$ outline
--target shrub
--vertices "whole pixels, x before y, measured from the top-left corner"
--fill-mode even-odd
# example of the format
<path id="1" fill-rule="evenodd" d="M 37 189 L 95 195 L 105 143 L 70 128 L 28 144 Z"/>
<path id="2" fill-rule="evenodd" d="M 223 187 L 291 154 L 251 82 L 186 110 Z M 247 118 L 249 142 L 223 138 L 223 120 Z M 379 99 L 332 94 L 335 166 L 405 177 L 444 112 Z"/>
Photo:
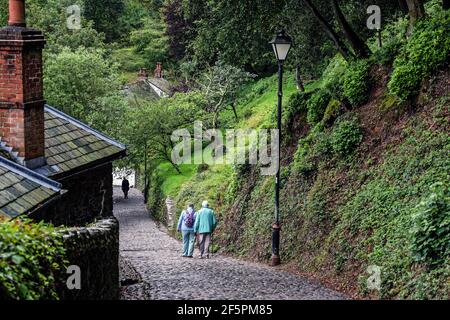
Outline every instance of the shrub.
<path id="1" fill-rule="evenodd" d="M 424 262 L 431 266 L 435 266 L 449 262 L 450 256 L 450 190 L 448 184 L 440 182 L 430 186 L 431 194 L 427 195 L 421 203 L 417 206 L 415 215 L 413 216 L 414 224 L 412 232 L 413 237 L 412 242 L 412 250 L 415 260 L 419 262 Z"/>
<path id="2" fill-rule="evenodd" d="M 387 111 L 398 105 L 399 105 L 399 101 L 397 97 L 389 94 L 387 92 L 387 94 L 383 96 L 379 104 L 379 109 L 382 111 Z"/>
<path id="3" fill-rule="evenodd" d="M 330 94 L 325 90 L 321 89 L 314 93 L 308 101 L 307 106 L 308 111 L 307 114 L 307 120 L 309 124 L 313 125 L 319 123 L 322 119 L 324 115 L 327 106 L 331 98 Z"/>
<path id="4" fill-rule="evenodd" d="M 373 61 L 374 61 L 379 64 L 386 66 L 390 66 L 393 62 L 401 50 L 402 46 L 402 42 L 396 41 L 390 41 L 377 50 L 373 53 Z"/>
<path id="5" fill-rule="evenodd" d="M 322 84 L 324 89 L 327 90 L 332 97 L 337 100 L 342 100 L 343 96 L 342 92 L 343 80 L 342 80 L 348 66 L 348 64 L 344 58 L 340 55 L 335 55 L 337 56 L 333 57 L 325 70 L 322 76 Z"/>
<path id="6" fill-rule="evenodd" d="M 42 299 L 58 299 L 57 290 L 57 284 L 61 282 L 64 276 L 63 267 L 65 263 L 65 251 L 62 242 L 62 238 L 53 227 L 46 225 L 42 223 L 36 224 L 28 220 L 15 220 L 11 221 L 0 222 L 0 300 L 5 299 L 25 299 L 29 300 Z"/>
<path id="7" fill-rule="evenodd" d="M 352 153 L 360 143 L 362 140 L 362 132 L 360 127 L 356 119 L 350 120 L 344 120 L 339 122 L 333 130 L 331 139 L 333 151 L 337 154 L 343 156 L 347 156 L 352 154 Z"/>
<path id="8" fill-rule="evenodd" d="M 373 61 L 379 64 L 390 66 L 406 41 L 406 37 L 409 24 L 409 20 L 405 17 L 401 17 L 397 19 L 399 20 L 387 24 L 383 27 L 382 34 L 382 47 L 379 49 L 378 44 L 377 36 L 374 36 L 369 43 L 370 47 L 373 52 Z"/>
<path id="9" fill-rule="evenodd" d="M 293 117 L 295 115 L 299 113 L 306 113 L 307 111 L 307 104 L 308 100 L 310 97 L 310 93 L 304 92 L 296 92 L 290 96 L 288 103 L 284 106 L 283 111 L 282 120 L 284 124 L 288 123 Z"/>
<path id="10" fill-rule="evenodd" d="M 341 109 L 341 103 L 338 101 L 334 99 L 331 99 L 325 111 L 323 119 L 324 123 L 329 124 L 335 120 L 339 115 L 339 113 Z"/>
<path id="11" fill-rule="evenodd" d="M 349 66 L 345 73 L 343 80 L 343 93 L 344 95 L 354 107 L 361 105 L 368 100 L 368 96 L 370 85 L 370 80 L 369 76 L 370 64 L 368 60 L 358 60 Z"/>
<path id="12" fill-rule="evenodd" d="M 418 94 L 422 80 L 436 70 L 446 62 L 448 58 L 448 52 L 450 52 L 450 39 L 448 36 L 448 26 L 450 23 L 450 11 L 437 14 L 431 18 L 420 21 L 416 24 L 413 35 L 400 55 L 394 62 L 394 70 L 390 81 L 388 85 L 390 92 L 404 101 L 412 98 Z"/>
<path id="13" fill-rule="evenodd" d="M 198 165 L 197 169 L 197 173 L 201 173 L 207 171 L 209 167 L 209 165 L 205 163 L 201 163 L 203 164 Z"/>
<path id="14" fill-rule="evenodd" d="M 320 161 L 325 159 L 327 155 L 331 154 L 331 146 L 329 136 L 325 130 L 324 126 L 321 124 L 319 124 L 314 127 L 306 137 L 300 139 L 298 145 L 296 153 L 294 157 L 294 163 L 293 168 L 298 171 L 304 173 L 308 173 L 317 169 L 317 166 Z"/>

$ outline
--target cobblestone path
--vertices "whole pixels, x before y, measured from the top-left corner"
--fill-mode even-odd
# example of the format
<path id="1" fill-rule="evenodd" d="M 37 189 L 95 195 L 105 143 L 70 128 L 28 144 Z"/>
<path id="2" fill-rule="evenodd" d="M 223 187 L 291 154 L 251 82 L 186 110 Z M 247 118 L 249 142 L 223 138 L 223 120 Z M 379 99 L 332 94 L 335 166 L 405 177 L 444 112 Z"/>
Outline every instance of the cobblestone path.
<path id="1" fill-rule="evenodd" d="M 129 200 L 122 199 L 120 189 L 115 189 L 115 215 L 118 219 L 120 224 L 121 277 L 138 283 L 122 286 L 122 299 L 234 299 L 269 299 L 273 300 L 292 299 L 344 299 L 343 295 L 303 278 L 265 265 L 252 263 L 217 255 L 208 260 L 182 258 L 180 250 L 180 243 L 159 229 L 146 211 L 141 193 L 134 189 L 130 190 Z"/>

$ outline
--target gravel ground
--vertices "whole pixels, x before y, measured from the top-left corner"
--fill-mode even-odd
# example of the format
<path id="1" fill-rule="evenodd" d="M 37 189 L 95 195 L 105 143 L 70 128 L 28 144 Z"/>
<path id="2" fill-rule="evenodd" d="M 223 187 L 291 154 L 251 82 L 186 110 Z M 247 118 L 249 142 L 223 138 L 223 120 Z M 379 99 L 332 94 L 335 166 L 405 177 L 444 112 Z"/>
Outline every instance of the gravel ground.
<path id="1" fill-rule="evenodd" d="M 273 300 L 345 299 L 344 295 L 324 287 L 317 283 L 275 268 L 260 264 L 252 263 L 218 255 L 208 260 L 204 259 L 191 259 L 181 257 L 181 243 L 160 230 L 150 216 L 144 206 L 141 193 L 134 189 L 130 190 L 129 199 L 124 200 L 119 189 L 114 189 L 115 206 L 114 212 L 120 223 L 121 279 L 123 283 L 121 298 L 125 300 L 184 300 L 258 300 L 262 299 Z"/>

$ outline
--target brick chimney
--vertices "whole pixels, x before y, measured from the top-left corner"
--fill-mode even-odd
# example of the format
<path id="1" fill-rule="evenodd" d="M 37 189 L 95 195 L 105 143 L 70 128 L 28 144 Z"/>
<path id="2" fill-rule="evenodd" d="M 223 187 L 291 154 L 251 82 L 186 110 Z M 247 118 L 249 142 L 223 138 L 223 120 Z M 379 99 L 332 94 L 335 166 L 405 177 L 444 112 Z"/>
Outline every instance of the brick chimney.
<path id="1" fill-rule="evenodd" d="M 162 64 L 161 62 L 157 62 L 157 64 L 156 68 L 154 72 L 154 77 L 157 78 L 161 78 L 163 77 Z"/>
<path id="2" fill-rule="evenodd" d="M 139 71 L 138 76 L 139 80 L 143 81 L 148 79 L 148 73 L 147 69 L 143 68 L 142 67 Z"/>
<path id="3" fill-rule="evenodd" d="M 24 165 L 32 169 L 45 165 L 44 106 L 45 102 L 43 96 L 43 73 L 42 52 L 45 42 L 43 33 L 26 27 L 25 16 L 25 7 L 24 0 L 9 0 L 9 25 L 0 30 L 0 141 L 13 148 Z"/>

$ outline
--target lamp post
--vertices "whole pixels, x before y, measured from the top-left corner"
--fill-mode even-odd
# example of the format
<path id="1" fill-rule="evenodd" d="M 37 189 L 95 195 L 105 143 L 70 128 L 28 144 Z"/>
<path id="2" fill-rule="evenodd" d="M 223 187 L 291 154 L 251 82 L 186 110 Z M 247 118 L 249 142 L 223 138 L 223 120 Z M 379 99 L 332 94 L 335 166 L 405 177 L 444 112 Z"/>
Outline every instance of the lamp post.
<path id="1" fill-rule="evenodd" d="M 292 44 L 291 38 L 286 34 L 284 30 L 280 30 L 276 35 L 269 43 L 272 45 L 278 64 L 278 98 L 277 121 L 277 127 L 279 135 L 278 154 L 278 163 L 275 186 L 275 221 L 272 227 L 273 234 L 272 237 L 272 252 L 271 265 L 276 266 L 280 264 L 279 246 L 280 242 L 280 229 L 281 231 L 280 222 L 279 205 L 280 183 L 280 173 L 281 159 L 280 155 L 281 143 L 281 119 L 282 113 L 281 109 L 282 105 L 282 94 L 283 64 L 286 59 Z"/>

